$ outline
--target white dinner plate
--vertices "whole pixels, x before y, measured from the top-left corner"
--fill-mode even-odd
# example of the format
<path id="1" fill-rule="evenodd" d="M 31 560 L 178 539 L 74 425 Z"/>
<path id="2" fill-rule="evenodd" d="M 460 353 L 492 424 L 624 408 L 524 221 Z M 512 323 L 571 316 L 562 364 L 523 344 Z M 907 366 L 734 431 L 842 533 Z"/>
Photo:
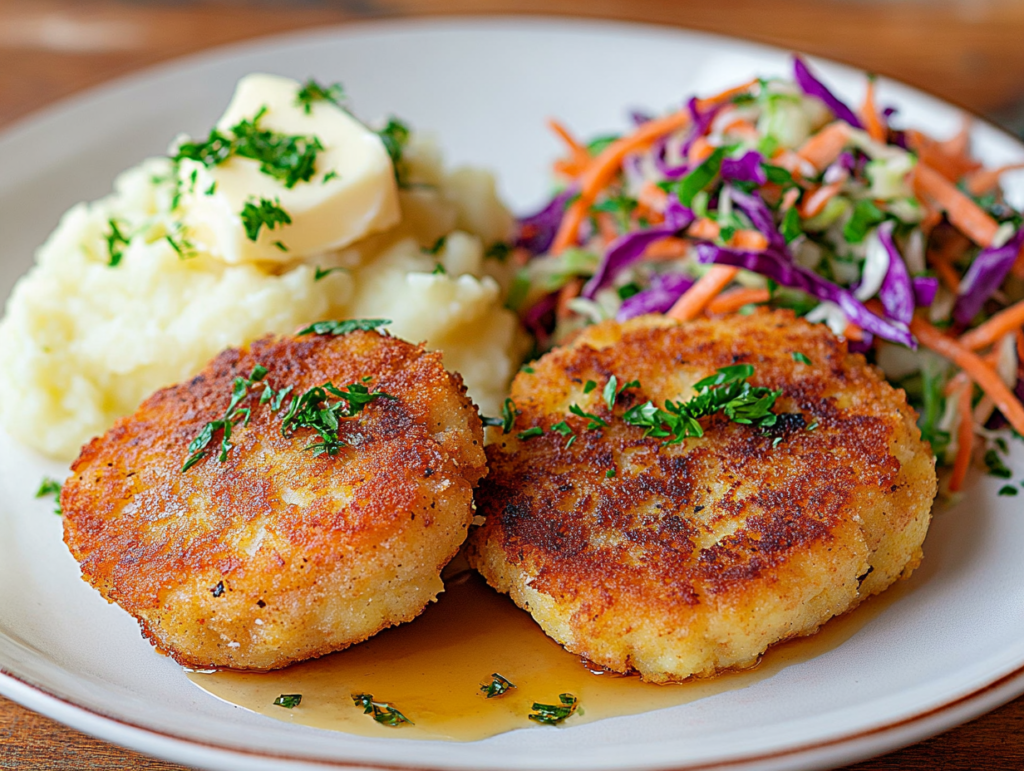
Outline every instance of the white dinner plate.
<path id="1" fill-rule="evenodd" d="M 1000 481 L 977 475 L 961 505 L 938 513 L 925 546 L 926 560 L 898 598 L 843 645 L 749 686 L 662 711 L 562 728 L 519 731 L 472 743 L 373 739 L 288 725 L 221 702 L 193 686 L 173 662 L 154 653 L 130 617 L 81 581 L 49 502 L 32 498 L 42 476 L 67 472 L 0 435 L 0 693 L 44 714 L 110 741 L 181 763 L 219 769 L 321 768 L 325 766 L 454 769 L 802 769 L 839 765 L 908 744 L 982 713 L 1024 692 L 1024 500 L 996 496 Z M 709 94 L 757 75 L 784 74 L 790 68 L 788 53 L 720 38 L 646 26 L 560 20 L 488 19 L 359 24 L 223 49 L 145 72 L 65 102 L 11 128 L 0 139 L 0 297 L 29 266 L 34 251 L 71 203 L 104 195 L 116 173 L 165 148 L 178 131 L 204 134 L 223 109 L 238 77 L 255 70 L 344 82 L 358 114 L 371 119 L 391 112 L 440 137 L 450 162 L 493 166 L 507 198 L 520 212 L 544 200 L 549 163 L 560 149 L 543 124 L 555 114 L 582 136 L 624 128 L 629 108 L 670 109 L 692 93 Z M 959 112 L 910 88 L 882 81 L 880 103 L 900 106 L 899 121 L 944 136 L 959 128 Z M 977 152 L 987 164 L 1024 160 L 1024 148 L 1008 136 L 981 122 L 973 128 Z M 848 101 L 860 102 L 864 76 L 842 67 L 816 62 L 820 72 Z M 1008 177 L 1016 206 L 1024 203 L 1024 177 Z M 1015 441 L 1011 463 L 1018 477 L 1024 469 L 1024 447 Z"/>

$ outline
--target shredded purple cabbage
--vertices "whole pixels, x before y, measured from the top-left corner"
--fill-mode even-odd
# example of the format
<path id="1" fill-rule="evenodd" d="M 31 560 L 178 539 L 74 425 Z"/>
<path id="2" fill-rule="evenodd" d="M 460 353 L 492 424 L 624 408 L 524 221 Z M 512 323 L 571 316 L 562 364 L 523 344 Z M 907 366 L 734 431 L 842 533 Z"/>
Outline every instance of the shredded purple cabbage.
<path id="1" fill-rule="evenodd" d="M 670 166 L 666 160 L 667 144 L 669 138 L 663 138 L 655 147 L 651 155 L 656 169 L 665 179 L 677 179 L 687 173 L 690 169 L 689 163 L 684 161 L 683 163 L 677 166 Z"/>
<path id="2" fill-rule="evenodd" d="M 545 340 L 550 331 L 544 327 L 543 322 L 545 316 L 555 310 L 557 303 L 557 294 L 549 294 L 530 307 L 525 313 L 522 318 L 523 325 L 538 341 Z"/>
<path id="3" fill-rule="evenodd" d="M 772 211 L 762 199 L 754 192 L 746 193 L 730 186 L 726 186 L 730 198 L 736 207 L 742 211 L 751 221 L 754 227 L 766 237 L 770 245 L 788 257 L 788 250 L 784 239 L 775 226 Z"/>
<path id="4" fill-rule="evenodd" d="M 913 277 L 912 282 L 916 305 L 919 307 L 930 307 L 934 301 L 939 285 L 938 279 L 934 277 Z"/>
<path id="5" fill-rule="evenodd" d="M 877 233 L 878 237 L 889 256 L 889 264 L 878 294 L 888 318 L 907 324 L 912 320 L 916 302 L 915 292 L 904 261 L 896 246 L 892 236 L 895 223 L 890 219 L 878 226 Z"/>
<path id="6" fill-rule="evenodd" d="M 813 75 L 800 56 L 795 56 L 794 61 L 794 76 L 798 85 L 805 94 L 816 97 L 825 103 L 837 118 L 846 122 L 855 128 L 863 129 L 863 125 L 853 111 L 833 94 L 826 86 Z"/>
<path id="7" fill-rule="evenodd" d="M 953 312 L 954 319 L 961 324 L 969 324 L 981 309 L 984 304 L 1002 284 L 1014 263 L 1024 243 L 1024 228 L 1022 228 L 1001 247 L 991 247 L 981 250 L 971 264 L 961 282 L 959 293 Z"/>
<path id="8" fill-rule="evenodd" d="M 831 165 L 827 167 L 823 175 L 823 182 L 826 184 L 831 184 L 846 178 L 851 173 L 855 171 L 856 167 L 856 160 L 853 154 L 849 151 L 843 151 L 837 159 Z"/>
<path id="9" fill-rule="evenodd" d="M 517 220 L 516 234 L 514 240 L 514 246 L 525 249 L 533 255 L 543 254 L 551 247 L 565 211 L 570 201 L 577 192 L 577 188 L 573 186 L 558 194 L 544 207 L 540 211 Z"/>
<path id="10" fill-rule="evenodd" d="M 652 313 L 664 313 L 671 309 L 675 302 L 693 285 L 694 280 L 687 276 L 680 274 L 659 274 L 652 277 L 649 288 L 624 300 L 616 316 L 618 321 L 624 321 L 642 315 Z"/>
<path id="11" fill-rule="evenodd" d="M 662 226 L 624 234 L 611 243 L 603 257 L 595 273 L 584 286 L 580 296 L 591 300 L 599 290 L 612 283 L 617 275 L 624 269 L 639 259 L 650 245 L 657 241 L 670 236 L 687 227 L 694 221 L 695 215 L 689 208 L 685 207 L 674 197 L 669 197 L 665 213 L 665 221 Z"/>
<path id="12" fill-rule="evenodd" d="M 687 106 L 693 120 L 692 127 L 687 139 L 680 150 L 681 157 L 687 158 L 692 145 L 697 141 L 696 140 L 706 134 L 709 127 L 721 107 L 717 105 L 702 113 L 698 108 L 698 101 L 696 97 L 692 97 L 689 101 Z"/>
<path id="13" fill-rule="evenodd" d="M 723 180 L 751 182 L 761 185 L 767 183 L 767 176 L 763 166 L 764 158 L 758 151 L 750 150 L 739 158 L 726 158 L 721 161 L 720 174 Z"/>
<path id="14" fill-rule="evenodd" d="M 740 251 L 722 247 L 709 243 L 698 243 L 696 247 L 698 261 L 705 264 L 711 263 L 729 265 L 746 269 L 765 276 L 784 286 L 799 289 L 821 300 L 835 303 L 842 309 L 848 320 L 860 326 L 864 331 L 916 349 L 916 343 L 905 324 L 879 317 L 872 313 L 847 290 L 798 265 L 786 256 L 773 249 L 757 252 Z"/>

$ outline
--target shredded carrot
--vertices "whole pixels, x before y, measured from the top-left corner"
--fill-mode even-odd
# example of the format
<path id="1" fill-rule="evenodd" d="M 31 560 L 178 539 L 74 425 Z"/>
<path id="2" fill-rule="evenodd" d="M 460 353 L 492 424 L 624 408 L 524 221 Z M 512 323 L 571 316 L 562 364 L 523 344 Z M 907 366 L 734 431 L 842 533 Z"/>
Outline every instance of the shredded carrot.
<path id="1" fill-rule="evenodd" d="M 952 183 L 936 171 L 923 163 L 918 163 L 913 171 L 914 187 L 920 197 L 929 197 L 944 211 L 952 224 L 977 244 L 986 247 L 990 245 L 999 227 L 995 220 Z"/>
<path id="2" fill-rule="evenodd" d="M 694 238 L 709 240 L 714 240 L 720 235 L 720 226 L 714 221 L 706 217 L 701 217 L 691 224 L 687 230 L 687 234 Z"/>
<path id="3" fill-rule="evenodd" d="M 585 146 L 576 140 L 560 121 L 550 117 L 547 121 L 549 127 L 566 145 L 573 156 L 580 156 L 584 158 L 589 158 L 589 154 Z"/>
<path id="4" fill-rule="evenodd" d="M 710 301 L 716 297 L 733 279 L 738 272 L 738 268 L 728 266 L 714 265 L 696 282 L 684 293 L 666 315 L 678 321 L 686 321 L 694 319 L 704 311 Z"/>
<path id="5" fill-rule="evenodd" d="M 841 190 L 844 183 L 841 181 L 827 185 L 823 185 L 812 192 L 805 199 L 799 209 L 800 214 L 802 218 L 808 219 L 821 213 L 825 208 L 829 201 L 837 195 Z"/>
<path id="6" fill-rule="evenodd" d="M 835 121 L 807 139 L 796 152 L 799 157 L 808 162 L 818 171 L 822 171 L 840 156 L 850 137 L 850 127 L 845 121 Z"/>
<path id="7" fill-rule="evenodd" d="M 736 96 L 749 90 L 758 84 L 759 80 L 756 78 L 745 83 L 725 90 L 713 96 L 701 99 L 697 102 L 698 109 L 702 111 L 721 103 L 729 100 Z"/>
<path id="8" fill-rule="evenodd" d="M 1024 245 L 1018 255 L 1016 260 L 1011 269 L 1011 273 L 1017 278 L 1024 279 Z"/>
<path id="9" fill-rule="evenodd" d="M 723 135 L 732 135 L 747 139 L 760 140 L 760 135 L 753 123 L 748 120 L 737 118 L 724 127 L 722 130 Z"/>
<path id="10" fill-rule="evenodd" d="M 861 117 L 868 133 L 871 138 L 879 142 L 884 142 L 886 139 L 886 129 L 880 118 L 875 101 L 875 81 L 873 77 L 868 77 L 864 100 L 861 110 Z"/>
<path id="11" fill-rule="evenodd" d="M 931 258 L 928 260 L 944 284 L 955 294 L 959 294 L 960 284 L 960 278 L 954 267 L 948 261 L 937 258 Z"/>
<path id="12" fill-rule="evenodd" d="M 587 168 L 581 175 L 581 191 L 579 196 L 568 209 L 563 217 L 551 248 L 552 253 L 557 254 L 574 243 L 580 226 L 598 193 L 613 178 L 627 154 L 643 148 L 663 136 L 686 126 L 690 121 L 689 111 L 679 111 L 664 117 L 645 122 L 632 134 L 614 141 L 589 163 Z"/>
<path id="13" fill-rule="evenodd" d="M 721 294 L 710 301 L 706 308 L 706 313 L 720 315 L 734 312 L 746 305 L 765 303 L 770 299 L 770 293 L 767 289 L 759 288 L 738 288 Z"/>
<path id="14" fill-rule="evenodd" d="M 960 386 L 957 398 L 957 409 L 959 417 L 959 426 L 957 435 L 958 447 L 949 482 L 949 490 L 955 492 L 960 490 L 970 465 L 974 442 L 972 403 L 972 385 L 969 380 Z"/>
<path id="15" fill-rule="evenodd" d="M 844 330 L 842 336 L 848 340 L 859 341 L 864 341 L 864 333 L 860 326 L 852 322 L 848 321 Z"/>
<path id="16" fill-rule="evenodd" d="M 1024 433 L 1024 406 L 1002 381 L 993 369 L 986 364 L 974 353 L 956 340 L 945 335 L 921 317 L 916 315 L 910 325 L 910 330 L 922 345 L 957 364 L 990 398 L 1014 429 L 1020 433 Z"/>
<path id="17" fill-rule="evenodd" d="M 800 195 L 800 190 L 794 187 L 787 190 L 782 199 L 780 210 L 784 213 L 795 205 Z"/>
<path id="18" fill-rule="evenodd" d="M 707 138 L 702 136 L 694 140 L 688 153 L 687 160 L 692 164 L 700 163 L 712 154 L 715 148 L 711 144 Z"/>
<path id="19" fill-rule="evenodd" d="M 684 239 L 670 237 L 659 240 L 648 246 L 644 253 L 644 258 L 652 260 L 668 260 L 677 259 L 686 256 L 690 247 L 690 242 Z"/>
<path id="20" fill-rule="evenodd" d="M 568 178 L 573 179 L 577 178 L 586 168 L 586 163 L 578 163 L 577 161 L 569 159 L 559 159 L 553 162 L 553 168 L 556 173 Z"/>
<path id="21" fill-rule="evenodd" d="M 990 169 L 980 169 L 968 175 L 966 179 L 966 188 L 972 195 L 979 196 L 986 194 L 996 189 L 1001 175 L 1010 171 L 1024 169 L 1024 163 L 1014 163 Z"/>
<path id="22" fill-rule="evenodd" d="M 747 251 L 762 251 L 768 248 L 768 240 L 762 233 L 756 230 L 736 230 L 727 244 L 731 247 Z"/>
<path id="23" fill-rule="evenodd" d="M 667 192 L 652 182 L 647 182 L 642 187 L 639 194 L 638 203 L 649 207 L 656 210 L 663 209 L 667 201 L 668 197 Z"/>
<path id="24" fill-rule="evenodd" d="M 1010 334 L 1024 326 L 1024 299 L 1011 306 L 999 312 L 980 325 L 962 335 L 959 340 L 961 345 L 971 350 L 978 350 L 994 344 L 1006 334 Z"/>
<path id="25" fill-rule="evenodd" d="M 961 141 L 956 138 L 945 143 L 938 142 L 919 131 L 909 130 L 905 132 L 909 148 L 917 154 L 920 161 L 932 168 L 955 184 L 964 176 L 980 168 L 981 164 L 973 160 L 964 153 L 955 152 L 961 145 Z"/>
<path id="26" fill-rule="evenodd" d="M 952 138 L 937 143 L 944 153 L 952 157 L 962 158 L 967 156 L 969 145 L 970 133 L 972 121 L 969 117 L 965 115 L 962 120 L 960 130 Z"/>
<path id="27" fill-rule="evenodd" d="M 583 280 L 577 277 L 562 287 L 558 294 L 556 309 L 556 319 L 563 320 L 571 314 L 569 306 L 569 302 L 580 294 L 583 284 Z"/>
<path id="28" fill-rule="evenodd" d="M 619 234 L 612 217 L 608 212 L 600 212 L 597 218 L 598 229 L 605 246 L 609 244 L 617 238 Z"/>

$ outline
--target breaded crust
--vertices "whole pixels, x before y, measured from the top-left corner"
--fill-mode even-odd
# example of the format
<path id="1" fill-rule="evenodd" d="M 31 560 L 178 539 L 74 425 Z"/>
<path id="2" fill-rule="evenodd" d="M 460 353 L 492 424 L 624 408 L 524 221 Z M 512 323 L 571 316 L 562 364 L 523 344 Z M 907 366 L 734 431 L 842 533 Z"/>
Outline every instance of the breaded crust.
<path id="1" fill-rule="evenodd" d="M 572 345 L 549 353 L 513 381 L 512 397 L 520 412 L 512 434 L 495 433 L 487 450 L 491 472 L 476 494 L 485 523 L 470 536 L 470 561 L 494 587 L 531 612 L 543 629 L 569 650 L 613 671 L 640 673 L 645 680 L 662 682 L 752 665 L 771 643 L 814 632 L 820 625 L 911 572 L 920 561 L 936 486 L 934 463 L 904 396 L 821 325 L 810 325 L 785 311 L 677 324 L 661 317 L 645 317 L 621 324 L 609 322 L 588 329 Z M 781 415 L 772 429 L 740 425 L 718 415 L 702 420 L 706 435 L 672 447 L 623 422 L 622 412 L 636 404 L 690 399 L 694 382 L 738 362 L 755 366 L 751 384 L 784 391 L 773 410 Z M 601 392 L 613 374 L 621 385 L 637 378 L 642 387 L 625 391 L 610 413 Z M 607 429 L 587 430 L 587 419 L 569 414 L 573 403 L 609 422 Z M 549 428 L 564 419 L 577 435 L 573 443 Z M 521 440 L 516 435 L 532 427 L 544 428 L 543 436 Z M 805 354 L 811 365 L 794 360 L 793 353 Z M 598 384 L 588 395 L 583 389 L 588 379 Z"/>
<path id="2" fill-rule="evenodd" d="M 473 487 L 486 472 L 481 421 L 459 377 L 445 372 L 440 355 L 370 330 L 344 335 L 264 338 L 244 350 L 225 350 L 194 380 L 158 391 L 139 410 L 84 447 L 62 492 L 66 543 L 81 565 L 83 578 L 138 619 L 146 638 L 181 663 L 196 668 L 270 669 L 347 647 L 386 627 L 413 619 L 442 589 L 439 572 L 463 543 L 473 516 Z M 300 429 L 291 437 L 281 436 L 281 414 L 258 402 L 263 384 L 300 393 L 328 382 L 340 388 L 355 382 L 396 397 L 373 400 L 358 416 L 342 420 L 339 433 L 346 445 L 334 456 L 303 450 L 318 438 L 312 429 Z M 257 363 L 269 369 L 265 379 L 241 406 L 252 408 L 250 424 L 235 426 L 226 462 L 218 462 L 219 433 L 208 456 L 183 473 L 189 445 L 206 423 L 224 417 L 235 377 L 248 377 Z"/>

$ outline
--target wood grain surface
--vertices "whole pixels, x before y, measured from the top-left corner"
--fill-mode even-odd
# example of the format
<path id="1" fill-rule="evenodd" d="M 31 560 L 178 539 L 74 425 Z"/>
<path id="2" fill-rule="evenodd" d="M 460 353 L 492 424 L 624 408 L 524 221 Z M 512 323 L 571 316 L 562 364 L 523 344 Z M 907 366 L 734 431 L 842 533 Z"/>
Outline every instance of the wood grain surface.
<path id="1" fill-rule="evenodd" d="M 362 19 L 424 15 L 526 13 L 621 19 L 674 25 L 733 35 L 818 54 L 901 79 L 1015 128 L 1024 116 L 1024 2 L 993 0 L 953 2 L 918 0 L 563 0 L 343 0 L 254 2 L 159 0 L 0 0 L 0 126 L 63 97 L 142 67 L 216 45 L 290 30 L 320 27 Z M 84 735 L 0 698 L 0 769 L 55 769 L 79 771 L 114 769 L 169 771 L 182 767 L 147 758 Z M 988 715 L 921 744 L 850 767 L 847 771 L 1024 770 L 1024 697 Z"/>

